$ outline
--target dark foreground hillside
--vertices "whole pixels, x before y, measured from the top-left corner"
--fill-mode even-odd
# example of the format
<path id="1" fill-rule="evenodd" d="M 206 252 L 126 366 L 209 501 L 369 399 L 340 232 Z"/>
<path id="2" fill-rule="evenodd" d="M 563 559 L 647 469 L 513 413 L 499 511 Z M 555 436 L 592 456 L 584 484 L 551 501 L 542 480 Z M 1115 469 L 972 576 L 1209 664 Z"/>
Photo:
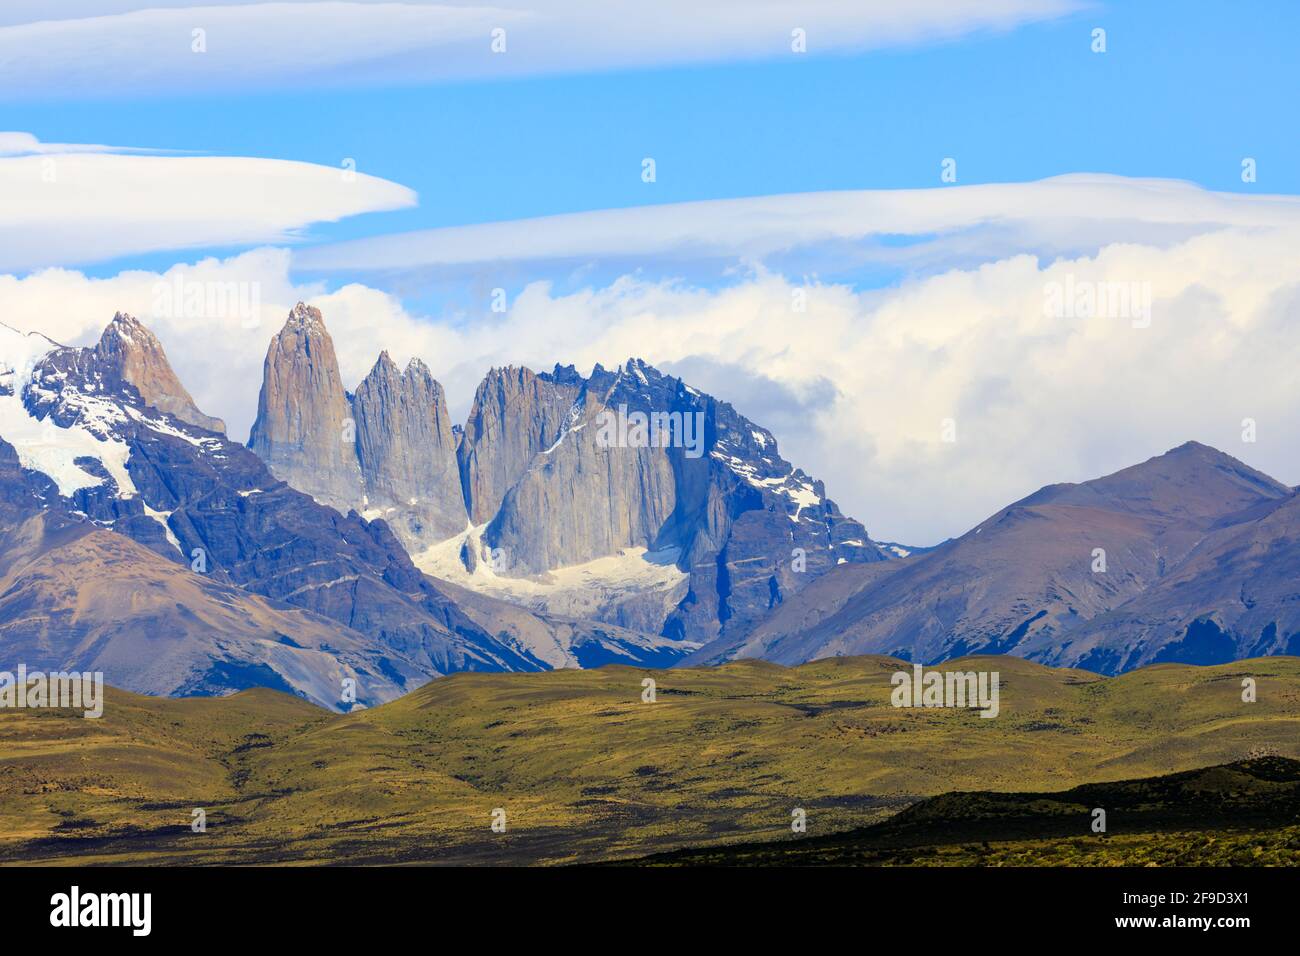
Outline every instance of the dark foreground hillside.
<path id="1" fill-rule="evenodd" d="M 665 866 L 1075 865 L 1300 865 L 1300 761 L 1272 755 L 1224 765 L 1146 779 L 1082 785 L 1063 792 L 953 792 L 922 801 L 877 825 L 823 837 L 680 851 L 631 862 Z M 1105 811 L 1105 834 L 1092 831 L 1096 810 Z"/>

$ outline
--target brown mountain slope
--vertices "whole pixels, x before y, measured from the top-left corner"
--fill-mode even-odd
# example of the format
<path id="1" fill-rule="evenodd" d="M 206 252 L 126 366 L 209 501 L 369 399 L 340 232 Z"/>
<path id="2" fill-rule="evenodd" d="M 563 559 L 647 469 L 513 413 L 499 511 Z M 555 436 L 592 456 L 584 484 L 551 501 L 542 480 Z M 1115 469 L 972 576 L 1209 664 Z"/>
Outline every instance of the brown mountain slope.
<path id="1" fill-rule="evenodd" d="M 929 662 L 975 652 L 1043 655 L 1044 659 L 1079 662 L 1083 656 L 1051 657 L 1050 653 L 1089 620 L 1141 595 L 1182 565 L 1210 534 L 1239 523 L 1256 521 L 1293 496 L 1290 488 L 1205 445 L 1188 443 L 1139 465 L 1083 484 L 1049 486 L 995 514 L 959 538 L 873 575 L 846 568 L 835 569 L 816 587 L 795 594 L 738 644 L 710 644 L 686 660 L 691 663 L 759 656 L 785 664 L 844 654 L 883 653 Z M 1153 657 L 1129 658 L 1091 659 L 1107 672 L 1138 664 Z M 1104 552 L 1105 571 L 1098 571 L 1097 548 Z"/>
<path id="2" fill-rule="evenodd" d="M 1220 663 L 1247 656 L 1300 653 L 1300 496 L 1293 496 L 1269 506 L 1260 517 L 1228 523 L 1211 531 L 1182 564 L 1142 593 L 1112 611 L 1097 616 L 1063 642 L 1030 642 L 1023 652 L 1046 663 L 1110 671 L 1152 662 Z"/>
<path id="3" fill-rule="evenodd" d="M 302 696 L 325 707 L 340 708 L 343 677 L 354 678 L 360 703 L 379 704 L 428 679 L 411 662 L 378 648 L 362 635 L 325 618 L 222 583 L 165 558 L 124 536 L 86 523 L 53 526 L 40 514 L 21 523 L 0 538 L 0 640 L 6 669 L 22 663 L 30 670 L 102 671 L 107 683 L 143 693 L 162 695 L 224 694 L 252 686 L 268 686 Z"/>

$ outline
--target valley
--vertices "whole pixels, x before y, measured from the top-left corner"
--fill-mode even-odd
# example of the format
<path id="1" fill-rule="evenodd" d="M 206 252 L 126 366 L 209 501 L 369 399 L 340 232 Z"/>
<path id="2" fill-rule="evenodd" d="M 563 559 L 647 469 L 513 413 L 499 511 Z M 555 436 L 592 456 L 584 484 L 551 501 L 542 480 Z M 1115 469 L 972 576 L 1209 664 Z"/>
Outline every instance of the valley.
<path id="1" fill-rule="evenodd" d="M 57 711 L 0 711 L 0 861 L 199 864 L 240 863 L 573 864 L 638 858 L 667 851 L 787 839 L 793 808 L 806 811 L 808 840 L 886 821 L 922 800 L 955 791 L 1054 793 L 1079 786 L 1165 775 L 1242 761 L 1259 752 L 1300 760 L 1300 659 L 1278 656 L 1206 668 L 1163 664 L 1111 678 L 1004 657 L 965 659 L 950 666 L 1001 672 L 1001 713 L 991 721 L 970 710 L 891 707 L 891 675 L 907 666 L 894 658 L 858 657 L 823 660 L 791 668 L 759 661 L 661 671 L 619 666 L 525 674 L 469 673 L 442 678 L 382 706 L 338 716 L 273 690 L 257 689 L 221 698 L 149 698 L 109 689 L 103 719 L 87 720 Z M 1242 702 L 1242 678 L 1256 680 L 1258 700 Z M 195 808 L 205 809 L 207 832 L 190 830 Z M 656 702 L 643 703 L 643 681 L 656 681 Z M 490 829 L 496 809 L 505 810 L 505 833 Z"/>

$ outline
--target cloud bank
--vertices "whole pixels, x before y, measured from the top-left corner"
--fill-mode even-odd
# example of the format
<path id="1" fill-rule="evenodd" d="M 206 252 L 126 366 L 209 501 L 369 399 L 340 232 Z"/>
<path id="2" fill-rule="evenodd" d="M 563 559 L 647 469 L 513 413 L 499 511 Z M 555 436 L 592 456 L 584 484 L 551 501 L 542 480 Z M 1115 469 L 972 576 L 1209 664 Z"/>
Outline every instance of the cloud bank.
<path id="1" fill-rule="evenodd" d="M 1066 191 L 1071 205 L 1052 199 L 1053 183 L 999 187 L 993 200 L 949 190 L 918 195 L 915 214 L 874 220 L 876 227 L 933 232 L 932 242 L 979 242 L 984 234 L 1038 240 L 1068 229 L 1057 214 L 1076 216 L 1095 247 L 1077 255 L 1044 255 L 1030 244 L 959 267 L 927 271 L 880 290 L 792 278 L 758 264 L 709 286 L 633 274 L 564 293 L 546 281 L 532 281 L 511 298 L 507 312 L 421 316 L 388 291 L 357 283 L 337 288 L 295 277 L 292 252 L 272 248 L 176 268 L 163 277 L 142 271 L 100 280 L 62 269 L 0 279 L 0 310 L 9 324 L 79 343 L 92 342 L 115 309 L 133 310 L 154 326 L 202 409 L 225 418 L 242 438 L 252 420 L 267 341 L 299 297 L 321 307 L 339 350 L 345 384 L 355 386 L 384 347 L 398 360 L 421 356 L 447 388 L 456 419 L 462 419 L 482 373 L 491 365 L 613 364 L 640 356 L 735 404 L 741 412 L 773 428 L 785 456 L 826 481 L 829 494 L 880 538 L 924 545 L 967 530 L 1001 506 L 1050 482 L 1085 479 L 1134 463 L 1190 439 L 1208 442 L 1291 484 L 1300 479 L 1300 385 L 1293 367 L 1300 284 L 1293 265 L 1300 242 L 1300 215 L 1289 198 L 1225 196 L 1135 182 L 1108 204 Z M 246 329 L 235 316 L 184 318 L 150 315 L 156 284 L 180 271 L 189 282 L 259 282 L 262 325 Z M 1149 307 L 1144 315 L 1052 311 L 1053 290 L 1109 287 L 1143 287 Z M 1007 231 L 998 203 L 1020 216 L 1022 226 Z M 755 234 L 780 232 L 759 216 L 748 217 Z M 1254 420 L 1257 442 L 1242 441 L 1244 419 Z"/>

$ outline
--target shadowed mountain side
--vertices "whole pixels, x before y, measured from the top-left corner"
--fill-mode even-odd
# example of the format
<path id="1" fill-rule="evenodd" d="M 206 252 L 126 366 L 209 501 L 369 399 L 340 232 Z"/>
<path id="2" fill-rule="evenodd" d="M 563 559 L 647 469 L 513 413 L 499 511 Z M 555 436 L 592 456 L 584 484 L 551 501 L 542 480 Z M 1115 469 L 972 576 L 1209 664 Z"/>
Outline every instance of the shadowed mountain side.
<path id="1" fill-rule="evenodd" d="M 1173 658 L 1206 664 L 1287 647 L 1280 620 L 1277 640 L 1259 642 L 1270 615 L 1300 598 L 1291 569 L 1300 558 L 1300 538 L 1290 517 L 1295 496 L 1292 490 L 1216 450 L 1193 442 L 1114 475 L 1077 485 L 1051 485 L 993 515 L 971 531 L 928 552 L 869 571 L 841 566 L 795 594 L 739 643 L 713 642 L 683 661 L 688 664 L 757 656 L 789 664 L 838 654 L 883 653 L 930 663 L 970 653 L 1009 653 L 1111 673 L 1160 660 L 1160 649 L 1204 609 L 1210 596 L 1226 589 L 1240 591 L 1246 575 L 1263 569 L 1259 543 L 1239 572 L 1227 573 L 1224 559 L 1210 556 L 1214 543 L 1239 550 L 1242 535 L 1267 537 L 1270 585 L 1259 591 L 1270 600 L 1218 656 Z M 1066 652 L 1075 634 L 1093 634 L 1087 623 L 1147 593 L 1176 595 L 1179 612 L 1151 621 L 1143 640 L 1131 639 L 1132 628 L 1101 630 L 1077 651 Z"/>
<path id="2" fill-rule="evenodd" d="M 1088 784 L 1062 792 L 952 792 L 921 801 L 879 824 L 847 832 L 808 838 L 792 835 L 781 841 L 675 852 L 628 862 L 659 866 L 767 866 L 945 864 L 952 865 L 1038 864 L 1131 865 L 1156 862 L 1172 865 L 1294 865 L 1300 862 L 1300 761 L 1272 755 L 1153 778 Z M 1096 809 L 1105 810 L 1105 835 L 1092 832 Z"/>
<path id="3" fill-rule="evenodd" d="M 11 433 L 15 444 L 0 437 L 0 532 L 41 513 L 53 522 L 110 529 L 148 548 L 164 562 L 260 597 L 273 606 L 291 605 L 334 622 L 336 633 L 365 636 L 376 679 L 368 690 L 359 680 L 362 701 L 377 702 L 440 674 L 462 669 L 529 670 L 578 661 L 544 662 L 526 643 L 535 634 L 549 654 L 560 640 L 599 659 L 602 635 L 612 635 L 609 657 L 637 662 L 636 644 L 603 625 L 588 625 L 569 619 L 552 623 L 525 610 L 477 600 L 475 618 L 465 614 L 440 586 L 415 567 L 387 522 L 338 511 L 277 480 L 251 450 L 147 404 L 138 387 L 122 378 L 122 349 L 72 349 L 0 326 L 0 431 Z M 88 602 L 96 613 L 61 619 L 69 629 L 62 638 L 62 648 L 90 653 L 89 636 L 118 628 L 112 602 Z M 260 682 L 282 688 L 284 675 L 268 667 L 260 649 L 255 657 L 191 686 L 215 691 Z M 148 332 L 119 318 L 103 335 L 110 343 L 127 334 L 139 342 Z M 149 352 L 153 383 L 171 380 L 164 354 Z M 186 615 L 183 579 L 172 574 L 154 582 L 180 586 L 169 600 Z M 322 349 L 312 314 L 296 314 L 300 332 Z M 648 661 L 663 662 L 667 644 L 652 641 Z M 318 639 L 286 632 L 289 640 L 311 647 Z M 318 378 L 315 372 L 289 367 L 285 375 Z M 83 569 L 82 581 L 93 590 L 94 573 Z M 67 658 L 65 665 L 86 670 L 86 661 Z M 335 700 L 339 683 L 332 680 L 326 700 Z M 142 671 L 156 665 L 145 659 L 133 662 Z M 514 620 L 510 627 L 497 627 L 494 617 Z M 166 684 L 123 682 L 154 690 Z M 312 429 L 319 425 L 302 419 L 294 427 Z M 233 659 L 239 645 L 225 645 Z"/>
<path id="4" fill-rule="evenodd" d="M 875 823 L 919 799 L 953 790 L 1054 791 L 1084 784 L 1172 773 L 1239 760 L 1260 749 L 1300 758 L 1300 659 L 1277 657 L 1209 668 L 1162 665 L 1111 678 L 1004 657 L 968 658 L 951 666 L 1001 672 L 1001 712 L 994 720 L 966 710 L 896 708 L 890 705 L 891 677 L 904 663 L 884 657 L 823 660 L 791 669 L 755 660 L 713 668 L 654 670 L 617 666 L 523 674 L 465 673 L 436 680 L 382 707 L 317 720 L 300 732 L 268 731 L 206 751 L 184 787 L 162 775 L 151 788 L 148 768 L 169 766 L 187 734 L 163 725 L 177 706 L 247 708 L 248 694 L 221 701 L 151 701 L 113 691 L 99 722 L 55 712 L 0 711 L 0 860 L 100 860 L 153 863 L 294 862 L 338 863 L 577 862 L 633 857 L 682 847 L 777 839 L 789 833 L 792 808 L 806 809 L 811 837 Z M 191 806 L 208 807 L 208 832 L 198 837 L 187 829 Z M 1257 680 L 1258 702 L 1242 702 L 1242 677 Z M 507 811 L 506 834 L 489 829 L 494 807 Z M 656 680 L 655 702 L 642 701 L 646 677 Z"/>
<path id="5" fill-rule="evenodd" d="M 31 670 L 102 671 L 110 685 L 156 695 L 222 695 L 254 686 L 267 686 L 302 696 L 322 706 L 340 708 L 344 677 L 356 680 L 357 701 L 368 706 L 384 702 L 429 679 L 413 662 L 377 646 L 363 635 L 319 615 L 259 596 L 191 571 L 189 567 L 165 559 L 127 537 L 86 523 L 50 528 L 45 514 L 31 518 L 0 538 L 0 642 L 6 669 L 22 662 Z"/>
<path id="6" fill-rule="evenodd" d="M 723 642 L 714 642 L 683 659 L 682 666 L 700 666 L 753 656 L 777 660 L 785 658 L 796 660 L 803 654 L 799 648 L 817 647 L 857 621 L 869 599 L 873 587 L 917 558 L 858 565 L 843 565 L 808 584 L 796 599 L 789 599 L 775 608 L 755 627 L 748 640 L 739 645 L 741 652 Z M 762 647 L 762 655 L 750 655 L 742 651 L 754 647 Z"/>
<path id="7" fill-rule="evenodd" d="M 1062 643 L 1034 642 L 1025 648 L 1026 655 L 1050 664 L 1080 666 L 1099 671 L 1112 671 L 1133 661 L 1220 663 L 1241 657 L 1300 652 L 1300 496 L 1261 506 L 1262 515 L 1253 520 L 1237 522 L 1212 530 L 1179 567 L 1144 592 L 1109 613 L 1102 614 L 1080 627 L 1078 635 Z"/>

